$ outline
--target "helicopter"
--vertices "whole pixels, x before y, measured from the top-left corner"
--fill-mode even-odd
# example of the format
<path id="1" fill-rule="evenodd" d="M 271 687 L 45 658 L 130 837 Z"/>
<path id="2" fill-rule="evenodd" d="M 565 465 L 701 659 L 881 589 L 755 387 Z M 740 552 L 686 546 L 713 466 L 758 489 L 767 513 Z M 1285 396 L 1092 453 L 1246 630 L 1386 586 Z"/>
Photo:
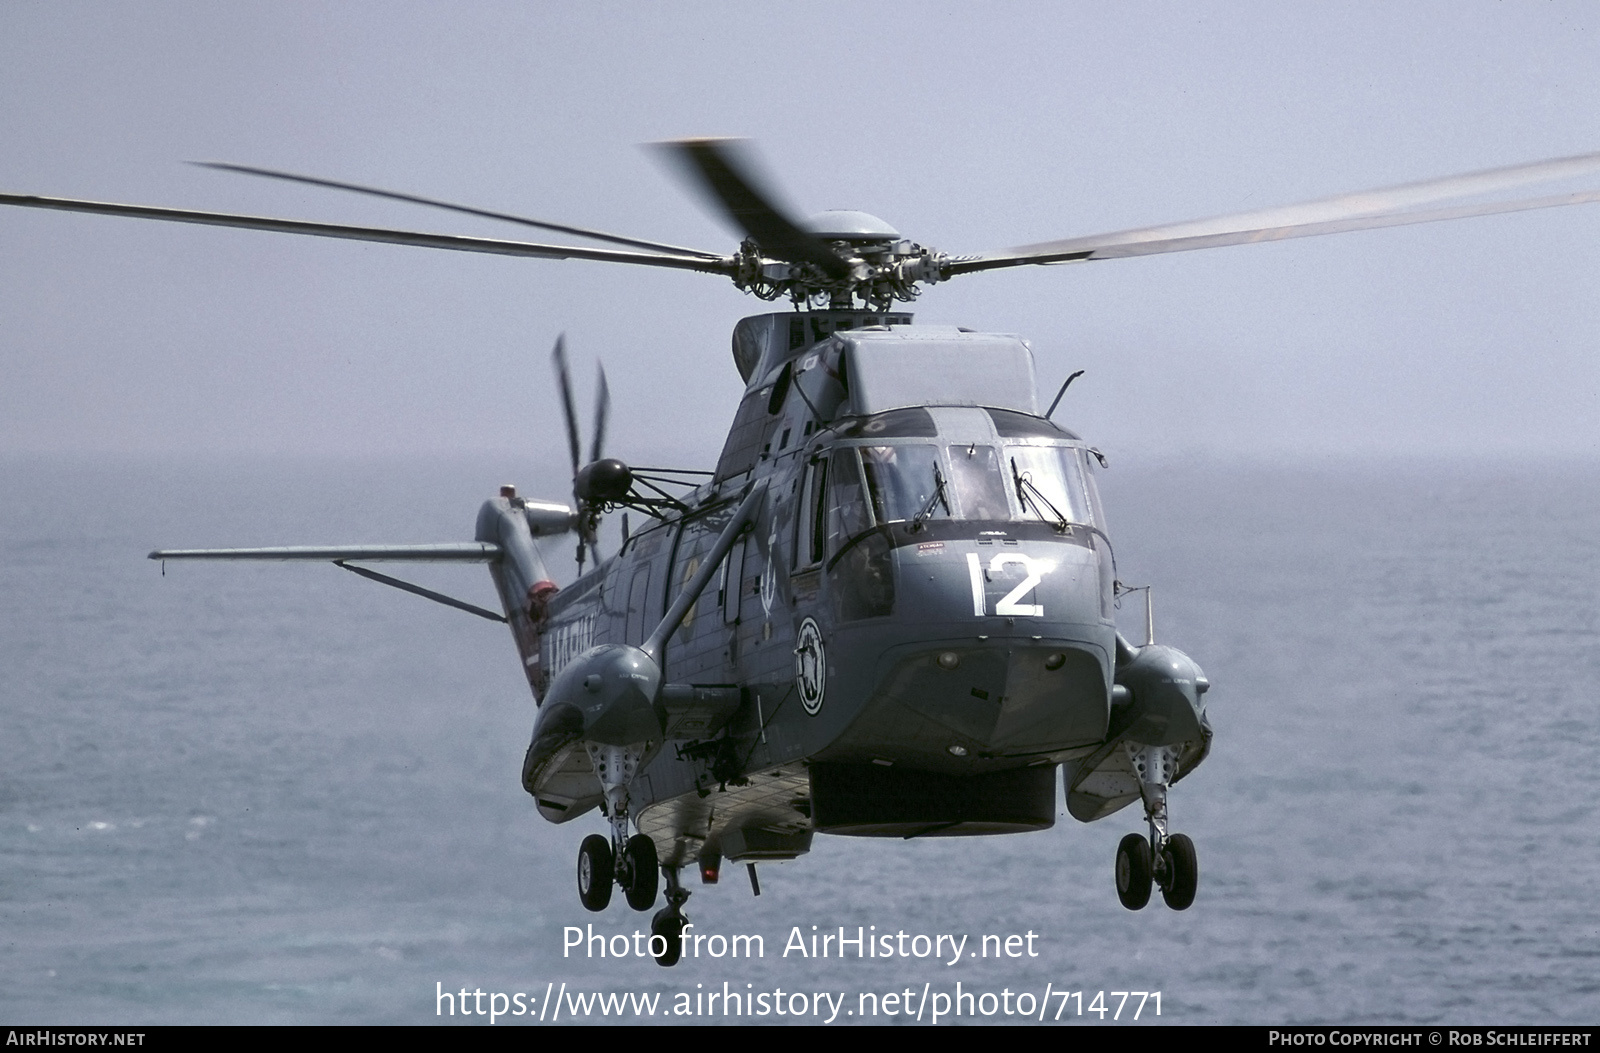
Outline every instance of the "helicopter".
<path id="1" fill-rule="evenodd" d="M 524 496 L 507 484 L 482 504 L 470 543 L 154 550 L 151 560 L 320 561 L 509 627 L 537 710 L 520 778 L 541 817 L 558 825 L 598 814 L 606 830 L 581 839 L 576 871 L 582 906 L 602 912 L 620 887 L 630 909 L 653 914 L 649 951 L 664 966 L 683 955 L 689 868 L 714 885 L 725 863 L 743 863 L 758 896 L 757 863 L 802 857 L 816 834 L 901 838 L 991 835 L 1049 829 L 1056 819 L 1058 769 L 1072 818 L 1091 823 L 1140 802 L 1146 830 L 1122 838 L 1113 869 L 1120 904 L 1140 911 L 1158 888 L 1168 908 L 1186 910 L 1196 899 L 1200 866 L 1192 838 L 1170 829 L 1168 791 L 1205 761 L 1212 743 L 1207 678 L 1194 658 L 1154 639 L 1147 588 L 1145 643 L 1134 645 L 1116 625 L 1122 583 L 1095 480 L 1105 456 L 1052 418 L 1075 373 L 1042 412 L 1030 345 L 1019 336 L 916 323 L 908 308 L 926 286 L 984 270 L 1085 262 L 1594 202 L 1600 191 L 1443 206 L 1439 203 L 1600 171 L 1600 153 L 1536 162 L 1233 215 L 956 256 L 921 246 L 867 212 L 832 211 L 801 221 L 776 202 L 739 140 L 697 139 L 660 144 L 667 158 L 745 238 L 733 254 L 709 252 L 274 169 L 211 162 L 213 168 L 399 200 L 554 231 L 606 247 L 545 244 L 1 193 L 0 204 L 549 259 L 580 259 L 719 274 L 763 301 L 787 300 L 791 309 L 743 318 L 732 331 L 732 357 L 745 389 L 713 469 L 644 468 L 604 454 L 609 395 L 602 370 L 590 446 L 584 457 L 564 337 L 553 350 L 573 480 L 571 502 Z M 370 568 L 383 563 L 485 563 L 502 607 L 491 611 Z M 576 538 L 577 580 L 558 587 L 540 545 Z M 621 511 L 620 546 L 602 558 L 600 524 Z"/>

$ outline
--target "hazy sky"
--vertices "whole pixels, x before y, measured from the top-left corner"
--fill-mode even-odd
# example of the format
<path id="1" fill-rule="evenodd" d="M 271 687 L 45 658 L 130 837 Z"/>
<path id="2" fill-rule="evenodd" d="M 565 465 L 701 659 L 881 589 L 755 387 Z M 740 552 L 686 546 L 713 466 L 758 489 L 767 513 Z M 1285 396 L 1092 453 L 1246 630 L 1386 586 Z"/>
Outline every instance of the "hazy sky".
<path id="1" fill-rule="evenodd" d="M 184 166 L 185 159 L 223 159 L 313 173 L 721 251 L 738 241 L 639 144 L 691 134 L 752 136 L 798 211 L 865 208 L 919 241 L 955 254 L 1231 211 L 1600 148 L 1600 8 L 1574 3 L 1137 4 L 274 3 L 6 4 L 0 7 L 0 188 L 13 191 L 520 238 L 518 228 Z M 727 343 L 735 319 L 768 308 L 719 278 L 594 263 L 523 260 L 5 208 L 0 211 L 0 452 L 67 451 L 480 451 L 565 460 L 547 353 L 566 331 L 588 405 L 593 356 L 604 356 L 615 397 L 611 450 L 626 459 L 708 465 L 722 443 L 739 388 Z M 974 275 L 924 292 L 919 320 L 1024 334 L 1036 347 L 1041 388 L 1085 367 L 1061 415 L 1112 455 L 1462 452 L 1600 454 L 1600 205 L 1142 259 Z"/>

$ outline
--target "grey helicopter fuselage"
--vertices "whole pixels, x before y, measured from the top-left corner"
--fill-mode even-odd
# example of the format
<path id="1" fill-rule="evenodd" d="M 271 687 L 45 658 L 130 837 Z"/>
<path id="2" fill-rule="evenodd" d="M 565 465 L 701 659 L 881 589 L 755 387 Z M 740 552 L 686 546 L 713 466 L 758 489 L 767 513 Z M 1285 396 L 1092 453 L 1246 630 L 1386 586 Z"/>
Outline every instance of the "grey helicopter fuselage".
<path id="1" fill-rule="evenodd" d="M 1143 909 L 1156 886 L 1172 910 L 1193 905 L 1199 868 L 1193 840 L 1168 830 L 1167 791 L 1208 755 L 1207 679 L 1191 658 L 1166 645 L 1127 643 L 1112 619 L 1120 584 L 1092 474 L 1101 455 L 1039 412 L 1030 350 L 1019 338 L 916 324 L 892 305 L 915 301 L 925 287 L 982 271 L 1110 260 L 1600 202 L 1600 190 L 1504 199 L 1511 188 L 1600 173 L 1600 153 L 1557 158 L 1204 219 L 1059 239 L 967 256 L 920 245 L 869 213 L 835 212 L 798 220 L 756 176 L 745 146 L 734 139 L 686 139 L 660 145 L 665 155 L 744 239 L 727 255 L 340 181 L 224 162 L 209 167 L 390 199 L 552 231 L 597 245 L 553 244 L 0 192 L 0 206 L 35 208 L 538 259 L 579 259 L 717 275 L 762 300 L 790 300 L 796 311 L 745 318 L 734 331 L 733 356 L 747 388 L 710 481 L 676 497 L 661 487 L 692 472 L 636 469 L 602 454 L 608 396 L 603 373 L 590 458 L 582 463 L 563 340 L 555 348 L 576 505 L 522 498 L 509 486 L 482 507 L 473 543 L 154 550 L 152 560 L 328 560 L 348 571 L 510 626 L 538 706 L 521 778 L 545 818 L 561 823 L 602 810 L 611 835 L 589 834 L 578 849 L 577 886 L 584 907 L 604 911 L 618 886 L 636 911 L 667 901 L 651 921 L 651 952 L 663 966 L 680 959 L 686 920 L 680 871 L 693 860 L 710 883 L 721 862 L 795 858 L 817 832 L 904 837 L 1022 832 L 1053 825 L 1058 770 L 1071 816 L 1088 823 L 1141 801 L 1149 834 L 1124 836 L 1115 859 L 1117 897 L 1128 910 Z M 372 562 L 488 563 L 504 616 L 359 565 Z M 605 513 L 625 506 L 653 517 L 588 573 L 580 574 Z M 536 539 L 576 534 L 579 580 L 560 590 L 547 570 Z"/>
<path id="2" fill-rule="evenodd" d="M 480 515 L 478 540 L 500 545 L 508 557 L 492 566 L 533 690 L 543 703 L 523 779 L 546 819 L 563 823 L 605 804 L 588 742 L 632 740 L 639 757 L 630 788 L 632 818 L 668 868 L 708 859 L 783 859 L 806 852 L 814 832 L 906 837 L 1017 832 L 1051 827 L 1056 813 L 1056 766 L 1089 758 L 1106 745 L 1119 695 L 1113 557 L 1091 469 L 1096 455 L 1075 435 L 1039 416 L 1031 353 L 1020 339 L 910 323 L 905 313 L 821 311 L 748 317 L 735 332 L 735 358 L 748 385 L 712 480 L 681 499 L 685 510 L 630 533 L 618 553 L 565 589 L 553 593 L 530 542 L 542 519 L 513 496 L 492 499 Z M 764 497 L 659 655 L 661 698 L 633 700 L 637 731 L 610 733 L 582 715 L 583 702 L 546 696 L 573 663 L 600 662 L 618 646 L 637 649 L 700 570 L 743 498 L 759 485 Z M 1210 735 L 1193 685 L 1188 710 L 1181 772 L 1199 762 Z M 1081 811 L 1092 819 L 1139 798 L 1137 782 L 1124 779 Z M 1124 666 L 1136 652 L 1121 642 Z"/>

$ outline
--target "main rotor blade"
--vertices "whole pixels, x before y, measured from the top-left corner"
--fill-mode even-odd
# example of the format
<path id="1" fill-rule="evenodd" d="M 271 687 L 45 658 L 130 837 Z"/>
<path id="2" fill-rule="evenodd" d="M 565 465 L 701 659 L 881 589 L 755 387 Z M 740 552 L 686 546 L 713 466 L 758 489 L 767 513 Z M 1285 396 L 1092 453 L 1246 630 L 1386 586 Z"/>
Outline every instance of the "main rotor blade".
<path id="1" fill-rule="evenodd" d="M 1580 204 L 1600 202 L 1600 191 L 1588 191 L 1542 197 L 1377 216 L 1358 217 L 1344 220 L 1158 240 L 1117 242 L 1114 235 L 1077 240 L 1100 243 L 1024 256 L 992 256 L 954 262 L 946 270 L 947 276 L 1013 266 L 1063 263 L 1129 257 L 1391 227 Z"/>
<path id="2" fill-rule="evenodd" d="M 552 357 L 556 369 L 568 439 L 574 481 L 580 468 L 580 444 L 569 368 L 564 346 L 564 333 L 557 338 Z"/>
<path id="3" fill-rule="evenodd" d="M 732 258 L 713 259 L 596 248 L 564 246 L 343 225 L 232 214 L 0 193 L 0 205 L 38 208 L 227 227 L 430 248 L 549 259 L 580 259 L 692 270 L 730 276 L 737 271 Z"/>
<path id="4" fill-rule="evenodd" d="M 1415 211 L 1400 210 L 1447 199 L 1504 190 L 1528 184 L 1600 172 L 1600 153 L 1513 166 L 1319 199 L 1298 204 L 1219 217 L 1029 245 L 952 263 L 946 272 L 952 275 L 1002 267 L 1136 256 L 1403 225 L 1599 201 L 1600 192 L 1583 192 Z"/>
<path id="5" fill-rule="evenodd" d="M 705 194 L 721 207 L 732 222 L 757 242 L 764 254 L 783 261 L 814 264 L 833 280 L 849 276 L 850 266 L 820 239 L 801 228 L 774 203 L 772 196 L 758 187 L 759 181 L 740 155 L 744 140 L 706 138 L 672 141 L 660 144 L 696 182 Z"/>
<path id="6" fill-rule="evenodd" d="M 462 205 L 410 194 L 322 178 L 226 162 L 199 161 L 190 163 L 202 167 L 336 189 L 439 208 L 465 214 L 479 216 L 646 250 L 711 259 L 720 258 L 715 253 L 612 234 L 587 228 L 553 223 L 501 212 Z"/>
<path id="7" fill-rule="evenodd" d="M 609 411 L 610 396 L 605 372 L 602 366 L 598 366 L 598 386 L 596 400 L 595 428 L 590 453 L 590 464 L 599 460 L 602 455 Z M 597 553 L 596 560 L 600 559 Z"/>
<path id="8" fill-rule="evenodd" d="M 500 545 L 486 542 L 398 545 L 281 546 L 277 547 L 213 549 L 170 549 L 152 551 L 147 557 L 152 560 L 243 560 L 268 561 L 495 562 L 504 554 Z"/>

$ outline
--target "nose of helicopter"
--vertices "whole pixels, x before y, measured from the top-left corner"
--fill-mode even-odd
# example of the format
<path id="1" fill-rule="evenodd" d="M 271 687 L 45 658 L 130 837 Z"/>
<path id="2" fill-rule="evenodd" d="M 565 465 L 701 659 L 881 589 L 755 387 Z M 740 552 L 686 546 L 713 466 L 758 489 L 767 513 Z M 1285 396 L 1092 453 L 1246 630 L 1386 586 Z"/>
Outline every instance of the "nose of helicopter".
<path id="1" fill-rule="evenodd" d="M 935 770 L 971 771 L 987 760 L 1047 755 L 1099 743 L 1106 735 L 1116 631 L 1102 598 L 1101 556 L 1085 539 L 1021 540 L 1000 537 L 935 540 L 895 549 L 892 617 L 840 625 L 830 645 L 842 660 L 869 669 L 870 693 L 846 739 L 873 744 L 879 755 L 888 741 L 895 745 L 893 760 Z"/>

